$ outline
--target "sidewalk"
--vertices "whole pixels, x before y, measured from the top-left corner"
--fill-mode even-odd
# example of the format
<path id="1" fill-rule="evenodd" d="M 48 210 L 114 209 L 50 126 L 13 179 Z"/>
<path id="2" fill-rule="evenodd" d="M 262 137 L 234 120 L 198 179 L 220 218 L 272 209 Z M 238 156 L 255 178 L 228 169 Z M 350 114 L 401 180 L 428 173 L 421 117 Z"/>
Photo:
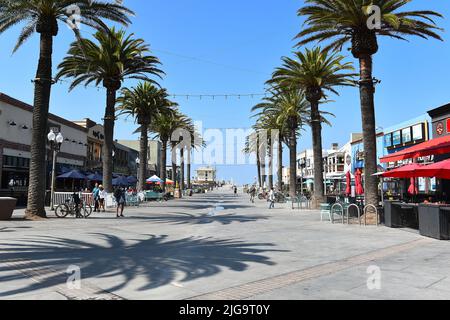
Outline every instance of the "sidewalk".
<path id="1" fill-rule="evenodd" d="M 228 189 L 217 192 L 162 203 L 154 202 L 138 208 L 126 208 L 126 218 L 116 219 L 114 213 L 94 213 L 90 219 L 61 219 L 51 218 L 46 221 L 30 221 L 16 220 L 0 223 L 0 299 L 218 299 L 444 299 L 450 299 L 450 256 L 449 243 L 424 238 L 415 233 L 382 227 L 334 224 L 322 222 L 318 211 L 302 211 L 279 207 L 269 211 L 266 201 L 251 204 L 246 194 L 235 198 Z M 81 272 L 81 289 L 70 289 L 66 283 L 68 278 L 78 267 Z M 367 284 L 371 276 L 367 270 L 380 270 L 380 289 L 369 289 Z M 13 216 L 19 218 L 21 210 Z"/>

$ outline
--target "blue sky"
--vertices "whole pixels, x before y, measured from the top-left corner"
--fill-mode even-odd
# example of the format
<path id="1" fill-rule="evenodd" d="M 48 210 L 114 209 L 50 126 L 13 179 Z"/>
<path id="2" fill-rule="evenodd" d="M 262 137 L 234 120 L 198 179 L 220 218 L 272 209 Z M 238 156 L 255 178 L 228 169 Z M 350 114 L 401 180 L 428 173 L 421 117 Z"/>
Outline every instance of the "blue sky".
<path id="1" fill-rule="evenodd" d="M 200 0 L 125 0 L 124 4 L 132 8 L 137 13 L 129 30 L 147 41 L 161 61 L 167 75 L 161 84 L 173 94 L 223 94 L 260 93 L 264 91 L 264 83 L 279 64 L 282 56 L 290 54 L 293 50 L 293 38 L 300 29 L 302 21 L 296 15 L 296 11 L 304 2 L 299 0 L 234 0 L 222 1 Z M 447 75 L 450 70 L 450 35 L 445 31 L 443 42 L 413 38 L 408 42 L 386 39 L 380 40 L 380 49 L 374 60 L 374 76 L 382 80 L 376 91 L 376 109 L 378 126 L 386 127 L 420 115 L 432 108 L 450 102 L 450 86 Z M 10 55 L 20 29 L 15 28 L 0 36 L 0 91 L 32 104 L 33 90 L 31 80 L 35 75 L 38 53 L 38 36 L 34 37 L 15 54 Z M 258 98 L 217 98 L 213 100 L 209 98 L 177 98 L 182 110 L 194 119 L 203 121 L 204 128 L 246 128 L 252 125 L 249 109 L 259 102 Z M 58 84 L 53 87 L 50 111 L 68 119 L 78 119 L 86 117 L 101 122 L 105 101 L 104 91 L 93 88 L 80 88 L 68 93 L 66 84 Z M 331 128 L 327 127 L 323 130 L 324 148 L 335 142 L 345 144 L 351 132 L 360 132 L 359 92 L 356 88 L 342 88 L 340 97 L 331 97 L 335 102 L 326 105 L 326 109 L 336 115 Z M 232 178 L 241 183 L 252 181 L 256 171 L 254 167 L 244 166 L 219 167 L 219 177 Z M 70 30 L 62 25 L 60 35 L 55 39 L 54 58 L 55 71 L 73 38 Z M 407 8 L 435 10 L 450 18 L 450 6 L 443 0 L 415 0 Z M 135 127 L 131 121 L 119 120 L 116 126 L 116 138 L 121 139 L 133 138 L 132 132 Z M 311 147 L 311 135 L 307 130 L 299 141 L 299 150 Z M 449 19 L 441 19 L 438 25 L 450 31 Z M 91 30 L 84 26 L 83 35 L 88 36 Z M 346 51 L 349 60 L 357 63 Z"/>

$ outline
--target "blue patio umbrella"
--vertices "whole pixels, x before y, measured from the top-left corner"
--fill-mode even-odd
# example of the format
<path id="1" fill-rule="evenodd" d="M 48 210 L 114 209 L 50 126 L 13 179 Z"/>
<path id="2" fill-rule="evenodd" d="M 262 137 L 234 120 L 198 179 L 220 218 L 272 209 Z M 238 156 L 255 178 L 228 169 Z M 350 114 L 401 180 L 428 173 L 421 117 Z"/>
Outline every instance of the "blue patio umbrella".
<path id="1" fill-rule="evenodd" d="M 67 179 L 82 180 L 86 179 L 86 175 L 85 177 L 83 174 L 76 170 L 72 170 L 57 177 L 57 179 Z"/>
<path id="2" fill-rule="evenodd" d="M 120 177 L 113 179 L 112 182 L 113 186 L 115 186 L 126 187 L 130 185 L 129 181 L 128 181 L 127 177 L 123 176 L 120 176 Z"/>
<path id="3" fill-rule="evenodd" d="M 72 190 L 75 190 L 75 180 L 85 180 L 86 178 L 86 176 L 76 170 L 71 170 L 73 171 L 70 171 L 57 177 L 57 179 L 72 179 Z"/>
<path id="4" fill-rule="evenodd" d="M 134 184 L 137 183 L 138 179 L 137 178 L 133 176 L 129 176 L 128 178 L 127 176 L 127 179 L 130 184 Z"/>
<path id="5" fill-rule="evenodd" d="M 103 176 L 97 172 L 95 172 L 95 173 L 88 176 L 87 177 L 88 180 L 93 181 L 103 181 Z"/>

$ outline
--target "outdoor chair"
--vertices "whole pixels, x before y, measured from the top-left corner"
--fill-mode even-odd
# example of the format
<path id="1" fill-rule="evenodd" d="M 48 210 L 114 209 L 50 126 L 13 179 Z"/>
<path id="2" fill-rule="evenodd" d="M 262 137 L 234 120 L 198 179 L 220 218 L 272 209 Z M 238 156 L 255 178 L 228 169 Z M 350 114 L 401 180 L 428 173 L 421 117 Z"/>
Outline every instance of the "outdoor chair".
<path id="1" fill-rule="evenodd" d="M 323 221 L 323 217 L 325 214 L 328 218 L 327 219 L 331 221 L 331 205 L 327 203 L 324 203 L 320 204 L 320 211 L 321 221 Z"/>

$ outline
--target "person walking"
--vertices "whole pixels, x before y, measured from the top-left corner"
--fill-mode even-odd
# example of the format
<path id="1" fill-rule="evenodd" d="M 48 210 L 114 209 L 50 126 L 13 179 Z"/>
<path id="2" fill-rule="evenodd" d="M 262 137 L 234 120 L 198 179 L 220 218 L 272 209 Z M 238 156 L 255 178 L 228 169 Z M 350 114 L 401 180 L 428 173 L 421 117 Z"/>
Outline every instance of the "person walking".
<path id="1" fill-rule="evenodd" d="M 119 187 L 115 190 L 114 195 L 117 205 L 116 212 L 116 216 L 117 218 L 122 217 L 124 217 L 123 213 L 125 205 L 125 191 L 121 188 Z M 119 213 L 120 210 L 120 215 Z"/>
<path id="2" fill-rule="evenodd" d="M 99 188 L 99 213 L 103 208 L 103 212 L 106 212 L 105 207 L 106 200 L 107 196 L 107 192 L 106 191 L 102 185 L 100 185 Z"/>
<path id="3" fill-rule="evenodd" d="M 269 209 L 274 209 L 275 199 L 275 195 L 274 190 L 272 187 L 270 191 L 269 190 L 268 201 L 270 202 Z"/>
<path id="4" fill-rule="evenodd" d="M 255 202 L 256 190 L 256 188 L 253 184 L 250 190 L 250 200 L 253 204 Z"/>
<path id="5" fill-rule="evenodd" d="M 237 196 L 237 186 L 234 186 L 234 196 Z"/>
<path id="6" fill-rule="evenodd" d="M 96 183 L 92 193 L 94 201 L 94 212 L 100 212 L 99 207 L 99 191 L 100 193 L 99 185 L 100 184 Z"/>

